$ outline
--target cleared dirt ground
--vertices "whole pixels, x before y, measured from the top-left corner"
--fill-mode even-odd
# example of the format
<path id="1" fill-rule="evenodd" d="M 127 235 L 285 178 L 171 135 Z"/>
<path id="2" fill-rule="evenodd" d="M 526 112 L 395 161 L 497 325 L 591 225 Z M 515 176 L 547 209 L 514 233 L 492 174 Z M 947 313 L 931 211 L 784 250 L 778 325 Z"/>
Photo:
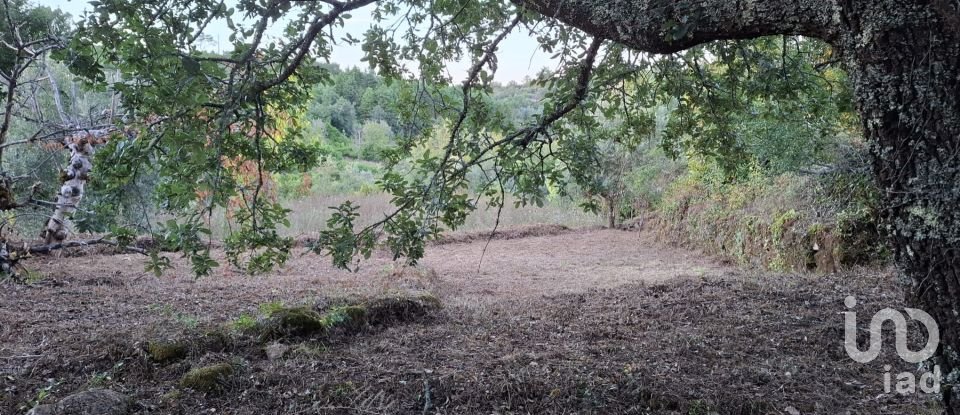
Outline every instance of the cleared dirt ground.
<path id="1" fill-rule="evenodd" d="M 86 388 L 107 387 L 135 397 L 141 413 L 184 414 L 441 413 L 445 414 L 546 413 L 794 414 L 798 413 L 933 414 L 931 400 L 919 395 L 903 396 L 883 394 L 883 365 L 892 365 L 894 373 L 918 369 L 902 363 L 894 354 L 891 340 L 878 361 L 865 365 L 853 362 L 843 350 L 843 298 L 856 294 L 863 321 L 882 307 L 903 308 L 902 294 L 887 271 L 865 270 L 829 276 L 778 275 L 737 270 L 691 251 L 665 246 L 646 234 L 609 230 L 569 231 L 547 228 L 513 232 L 507 240 L 464 236 L 428 248 L 426 258 L 415 268 L 400 267 L 380 252 L 355 274 L 331 268 L 328 259 L 313 255 L 297 256 L 273 275 L 250 277 L 222 270 L 213 276 L 195 281 L 184 262 L 160 278 L 143 271 L 143 258 L 134 254 L 36 258 L 30 265 L 45 276 L 28 284 L 7 283 L 0 291 L 0 414 L 21 414 L 39 397 L 46 403 Z M 404 324 L 370 326 L 356 332 L 279 339 L 290 350 L 281 358 L 267 359 L 264 341 L 236 329 L 239 316 L 261 316 L 261 304 L 305 305 L 320 310 L 338 299 L 394 296 L 406 292 L 431 292 L 440 299 L 443 309 Z M 178 381 L 189 369 L 224 361 L 236 368 L 217 391 L 204 392 L 178 387 Z M 192 344 L 185 358 L 163 363 L 152 362 L 143 350 L 149 342 L 178 341 Z"/>

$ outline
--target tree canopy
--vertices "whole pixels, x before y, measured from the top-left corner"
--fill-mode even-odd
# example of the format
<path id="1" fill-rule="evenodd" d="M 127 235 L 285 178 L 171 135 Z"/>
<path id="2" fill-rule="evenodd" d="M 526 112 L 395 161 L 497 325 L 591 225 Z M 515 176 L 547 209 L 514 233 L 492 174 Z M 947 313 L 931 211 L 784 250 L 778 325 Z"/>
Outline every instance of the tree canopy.
<path id="1" fill-rule="evenodd" d="M 244 181 L 221 170 L 224 159 L 254 162 L 256 171 L 276 172 L 308 168 L 322 160 L 323 149 L 303 138 L 305 114 L 330 120 L 329 135 L 349 140 L 360 134 L 357 118 L 383 117 L 398 145 L 374 150 L 388 165 L 378 185 L 392 196 L 396 210 L 372 226 L 354 230 L 356 205 L 340 205 L 315 249 L 345 267 L 359 254 L 369 254 L 380 239 L 398 256 L 415 261 L 423 252 L 423 241 L 444 229 L 455 229 L 478 204 L 480 197 L 497 207 L 510 192 L 523 204 L 542 204 L 551 186 L 573 181 L 585 187 L 600 186 L 591 173 L 608 139 L 633 147 L 653 132 L 653 109 L 671 102 L 679 103 L 662 142 L 673 153 L 693 151 L 721 161 L 732 176 L 748 157 L 771 158 L 761 153 L 777 146 L 798 156 L 818 151 L 816 146 L 796 146 L 796 138 L 816 141 L 855 120 L 843 98 L 849 94 L 841 72 L 834 68 L 830 47 L 809 38 L 784 36 L 701 45 L 667 57 L 634 51 L 507 2 L 332 2 L 242 1 L 232 7 L 218 1 L 99 1 L 79 25 L 70 47 L 75 58 L 66 62 L 78 75 L 119 95 L 126 127 L 137 130 L 127 138 L 114 140 L 97 152 L 97 182 L 118 192 L 139 174 L 155 170 L 159 182 L 154 196 L 164 209 L 181 215 L 156 233 L 193 259 L 196 273 L 205 274 L 213 264 L 202 241 L 204 216 L 238 196 L 245 202 L 236 218 L 239 226 L 227 242 L 232 252 L 258 250 L 250 269 L 261 270 L 283 260 L 290 243 L 274 231 L 284 223 L 285 209 L 264 195 L 261 180 Z M 556 70 L 544 73 L 535 81 L 546 91 L 541 106 L 521 118 L 494 103 L 492 96 L 500 43 L 514 31 L 538 38 L 543 50 L 554 54 L 560 63 Z M 345 77 L 326 63 L 336 43 L 359 44 L 371 69 L 396 82 L 382 88 L 360 73 Z M 219 55 L 203 49 L 204 31 L 215 21 L 225 22 L 231 31 L 229 50 Z M 368 6 L 375 21 L 360 40 L 339 32 L 352 10 Z M 446 120 L 446 138 L 441 148 L 409 158 L 432 137 L 437 118 Z M 803 137 L 786 137 L 756 123 L 765 117 L 795 124 Z M 460 59 L 471 63 L 464 80 L 455 83 L 444 67 Z M 284 26 L 285 38 L 269 39 L 266 34 L 272 26 Z M 469 186 L 469 172 L 480 171 L 485 183 Z M 685 39 L 684 27 L 676 27 L 672 36 Z M 154 269 L 163 268 L 163 257 L 155 256 Z M 374 99 L 389 94 L 392 103 Z M 584 207 L 597 210 L 596 200 Z"/>

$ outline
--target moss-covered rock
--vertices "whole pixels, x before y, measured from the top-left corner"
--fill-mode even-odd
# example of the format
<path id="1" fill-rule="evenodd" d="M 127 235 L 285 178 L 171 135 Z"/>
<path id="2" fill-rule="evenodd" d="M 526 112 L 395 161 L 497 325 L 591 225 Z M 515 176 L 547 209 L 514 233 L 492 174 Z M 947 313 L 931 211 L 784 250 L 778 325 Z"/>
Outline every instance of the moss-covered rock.
<path id="1" fill-rule="evenodd" d="M 189 351 L 187 344 L 177 341 L 151 341 L 146 346 L 146 350 L 151 360 L 158 363 L 167 363 L 185 358 Z"/>
<path id="2" fill-rule="evenodd" d="M 356 333 L 370 326 L 387 325 L 400 322 L 407 322 L 423 317 L 433 310 L 439 309 L 441 305 L 439 299 L 430 294 L 421 294 L 416 296 L 400 295 L 377 298 L 370 300 L 335 306 L 322 314 L 310 308 L 305 307 L 281 308 L 273 311 L 259 326 L 260 339 L 264 341 L 283 337 L 328 335 L 332 331 L 342 334 Z"/>
<path id="3" fill-rule="evenodd" d="M 374 325 L 379 325 L 411 321 L 425 316 L 429 313 L 441 308 L 441 301 L 435 296 L 429 293 L 426 293 L 415 296 L 398 296 L 378 298 L 371 301 L 366 305 L 367 313 L 367 324 Z"/>
<path id="4" fill-rule="evenodd" d="M 161 403 L 169 405 L 175 404 L 182 396 L 182 392 L 178 389 L 173 389 L 163 394 L 160 398 Z"/>
<path id="5" fill-rule="evenodd" d="M 426 293 L 414 296 L 401 294 L 376 298 L 355 304 L 340 306 L 332 308 L 324 314 L 323 321 L 328 330 L 336 330 L 340 332 L 353 333 L 370 326 L 379 326 L 412 321 L 423 317 L 432 311 L 441 308 L 440 300 L 431 294 Z"/>
<path id="6" fill-rule="evenodd" d="M 201 391 L 213 391 L 219 389 L 228 378 L 234 373 L 234 369 L 232 365 L 228 363 L 222 363 L 193 369 L 188 372 L 181 378 L 180 385 L 182 387 L 189 388 Z"/>
<path id="7" fill-rule="evenodd" d="M 361 329 L 366 325 L 367 309 L 361 305 L 349 305 L 343 306 L 335 307 L 326 312 L 323 317 L 323 322 L 327 329 L 331 329 L 338 328 L 348 330 L 357 330 Z"/>
<path id="8" fill-rule="evenodd" d="M 303 336 L 315 334 L 325 331 L 327 327 L 323 317 L 316 311 L 306 307 L 293 307 L 291 308 L 281 308 L 273 311 L 259 326 L 260 336 L 262 340 L 272 339 L 287 336 Z"/>

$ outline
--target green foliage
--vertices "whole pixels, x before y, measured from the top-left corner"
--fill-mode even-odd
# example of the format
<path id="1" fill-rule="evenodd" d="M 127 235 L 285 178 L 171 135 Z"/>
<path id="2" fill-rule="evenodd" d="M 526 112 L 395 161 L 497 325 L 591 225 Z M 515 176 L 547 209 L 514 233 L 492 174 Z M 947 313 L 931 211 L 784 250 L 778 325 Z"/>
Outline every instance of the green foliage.
<path id="1" fill-rule="evenodd" d="M 277 184 L 279 193 L 282 199 L 298 199 L 303 197 L 309 195 L 313 187 L 312 174 L 310 172 L 299 174 L 274 174 L 273 181 Z"/>
<path id="2" fill-rule="evenodd" d="M 389 125 L 383 121 L 377 122 L 367 122 L 363 124 L 360 133 L 362 144 L 360 152 L 360 157 L 366 160 L 381 161 L 388 150 L 392 148 L 393 133 Z"/>
<path id="3" fill-rule="evenodd" d="M 47 379 L 47 383 L 45 386 L 38 388 L 33 398 L 31 399 L 26 407 L 23 407 L 20 409 L 27 410 L 31 408 L 36 407 L 44 403 L 50 396 L 52 391 L 53 391 L 60 385 L 60 381 L 53 378 L 49 378 L 51 379 Z"/>
<path id="4" fill-rule="evenodd" d="M 388 195 L 396 209 L 369 226 L 358 227 L 359 208 L 348 201 L 335 208 L 313 251 L 330 256 L 337 266 L 348 267 L 357 256 L 367 257 L 381 240 L 396 258 L 405 257 L 414 262 L 423 255 L 424 240 L 462 225 L 481 198 L 494 209 L 510 199 L 519 205 L 541 206 L 578 188 L 591 197 L 626 200 L 644 196 L 653 205 L 661 198 L 664 177 L 649 165 L 651 143 L 660 143 L 668 156 L 696 156 L 711 167 L 701 172 L 693 165 L 687 181 L 701 181 L 705 188 L 731 190 L 724 199 L 732 206 L 749 205 L 760 186 L 740 185 L 830 161 L 835 137 L 849 131 L 854 120 L 843 75 L 829 64 L 832 52 L 825 44 L 801 37 L 775 37 L 708 44 L 658 59 L 585 36 L 582 32 L 557 24 L 538 24 L 541 18 L 509 2 L 375 2 L 372 25 L 361 40 L 344 37 L 343 42 L 361 44 L 368 66 L 379 74 L 317 63 L 330 56 L 332 43 L 351 10 L 367 3 L 269 2 L 242 0 L 230 5 L 210 0 L 164 2 L 103 0 L 82 24 L 71 48 L 79 55 L 103 60 L 76 72 L 103 84 L 105 64 L 115 68 L 123 82 L 113 83 L 128 114 L 151 114 L 151 119 L 134 121 L 132 136 L 111 148 L 97 182 L 116 193 L 140 174 L 155 177 L 153 197 L 164 211 L 178 216 L 160 227 L 163 243 L 188 257 L 197 276 L 208 274 L 215 265 L 203 240 L 211 235 L 202 218 L 217 209 L 235 208 L 225 244 L 230 264 L 250 272 L 264 272 L 287 259 L 292 242 L 276 233 L 289 212 L 261 191 L 265 178 L 276 177 L 283 197 L 315 191 L 313 169 L 325 154 L 340 167 L 346 157 L 382 161 L 376 186 Z M 497 66 L 493 52 L 503 38 L 522 26 L 538 39 L 542 50 L 562 58 L 555 72 L 543 71 L 531 85 L 502 88 L 492 82 Z M 208 20 L 226 23 L 231 31 L 229 50 L 218 56 L 202 50 L 198 42 L 202 27 L 191 22 Z M 471 64 L 466 79 L 455 87 L 445 67 L 455 60 Z M 284 41 L 264 42 L 264 28 L 274 23 L 286 25 Z M 683 36 L 691 28 L 684 24 L 666 28 L 668 36 Z M 155 255 L 150 268 L 159 271 L 170 265 Z M 422 31 L 423 24 L 443 21 L 442 30 Z M 400 16 L 411 25 L 397 28 L 390 23 Z M 303 172 L 310 172 L 310 186 L 303 186 Z M 585 200 L 584 207 L 598 208 L 597 200 Z"/>
<path id="5" fill-rule="evenodd" d="M 267 317 L 271 316 L 278 311 L 283 309 L 285 306 L 282 301 L 270 301 L 272 302 L 263 303 L 258 306 L 258 311 L 262 314 Z"/>
<path id="6" fill-rule="evenodd" d="M 150 227 L 152 218 L 158 211 L 158 204 L 153 202 L 156 196 L 155 189 L 158 184 L 158 176 L 151 164 L 141 162 L 148 155 L 139 153 L 132 138 L 116 135 L 94 153 L 93 163 L 96 167 L 88 182 L 84 199 L 84 208 L 75 213 L 73 220 L 78 232 L 111 232 L 115 234 L 130 234 Z"/>
<path id="7" fill-rule="evenodd" d="M 752 40 L 711 43 L 682 52 L 680 59 L 659 61 L 657 70 L 662 86 L 670 95 L 679 97 L 679 105 L 665 136 L 664 146 L 675 154 L 690 151 L 709 157 L 718 163 L 728 176 L 742 176 L 743 167 L 756 160 L 775 175 L 829 159 L 832 148 L 830 144 L 839 133 L 852 130 L 856 122 L 850 99 L 850 93 L 843 73 L 823 62 L 831 59 L 832 51 L 820 41 L 804 38 L 768 37 Z"/>
<path id="8" fill-rule="evenodd" d="M 314 85 L 328 77 L 326 69 L 312 65 L 309 57 L 288 70 L 269 63 L 288 54 L 280 44 L 260 44 L 261 39 L 234 19 L 235 12 L 274 17 L 290 8 L 274 4 L 262 8 L 248 1 L 230 7 L 218 2 L 177 1 L 161 5 L 145 1 L 130 2 L 100 1 L 78 27 L 80 34 L 73 39 L 72 50 L 78 55 L 102 59 L 99 65 L 75 71 L 103 87 L 110 87 L 120 93 L 122 107 L 130 114 L 153 114 L 147 119 L 134 119 L 126 127 L 129 137 L 108 147 L 99 161 L 106 168 L 95 171 L 105 193 L 119 197 L 128 185 L 144 175 L 155 176 L 154 197 L 160 209 L 179 218 L 163 223 L 157 232 L 166 247 L 182 252 L 190 261 L 196 275 L 206 275 L 217 265 L 200 239 L 211 235 L 201 218 L 219 207 L 236 209 L 236 232 L 225 241 L 230 263 L 251 272 L 260 272 L 287 259 L 291 241 L 276 236 L 275 227 L 283 225 L 286 211 L 270 201 L 261 191 L 270 172 L 309 170 L 320 161 L 321 143 L 305 139 L 303 118 Z M 222 56 L 214 56 L 199 48 L 200 35 L 190 20 L 223 20 L 235 32 L 230 41 L 235 49 Z M 304 27 L 317 5 L 305 7 L 303 19 L 292 19 L 289 28 Z M 149 268 L 159 272 L 169 265 L 155 254 Z M 121 82 L 110 82 L 103 73 L 107 64 L 119 75 Z M 116 203 L 105 203 L 100 211 L 107 210 Z M 243 65 L 224 64 L 231 61 L 248 63 Z M 239 251 L 256 251 L 248 256 Z"/>
<path id="9" fill-rule="evenodd" d="M 257 321 L 254 317 L 247 314 L 242 314 L 231 322 L 231 326 L 234 330 L 242 332 L 250 331 L 256 327 Z"/>
<path id="10" fill-rule="evenodd" d="M 209 244 L 203 242 L 202 237 L 209 237 L 210 233 L 209 229 L 203 227 L 197 216 L 193 216 L 183 223 L 171 219 L 159 226 L 159 245 L 169 251 L 182 252 L 191 262 L 192 270 L 197 277 L 209 275 L 213 268 L 219 265 L 209 255 Z M 154 252 L 148 265 L 148 269 L 158 274 L 171 266 L 169 259 L 158 255 Z"/>
<path id="11" fill-rule="evenodd" d="M 293 246 L 293 239 L 288 237 L 281 237 L 277 231 L 280 226 L 289 227 L 287 216 L 289 210 L 276 203 L 270 203 L 254 200 L 247 209 L 242 209 L 234 215 L 234 219 L 239 228 L 230 233 L 224 240 L 224 248 L 229 262 L 236 267 L 242 269 L 251 274 L 264 273 L 276 266 L 285 263 Z M 212 266 L 216 266 L 216 263 L 206 262 Z M 197 265 L 193 264 L 197 273 Z"/>
<path id="12" fill-rule="evenodd" d="M 636 166 L 626 173 L 627 199 L 634 205 L 630 207 L 644 209 L 655 208 L 659 206 L 670 184 L 685 172 L 686 165 L 680 160 L 676 160 L 666 156 L 660 148 L 654 147 L 646 150 L 639 155 L 640 159 Z M 635 214 L 640 212 L 631 212 Z"/>
<path id="13" fill-rule="evenodd" d="M 791 224 L 801 218 L 801 215 L 794 209 L 790 209 L 776 215 L 770 227 L 770 232 L 775 243 L 779 243 L 782 240 L 784 233 Z"/>
<path id="14" fill-rule="evenodd" d="M 381 164 L 361 160 L 340 158 L 334 158 L 306 173 L 283 173 L 274 175 L 272 179 L 276 182 L 281 199 L 294 200 L 313 195 L 366 195 L 378 192 L 376 181 L 382 170 Z"/>
<path id="15" fill-rule="evenodd" d="M 327 223 L 327 229 L 321 232 L 316 245 L 311 248 L 316 254 L 325 252 L 330 255 L 335 265 L 345 269 L 357 254 L 362 254 L 364 258 L 369 258 L 374 247 L 374 239 L 370 233 L 357 235 L 354 230 L 354 223 L 359 215 L 357 206 L 353 205 L 349 200 L 337 207 L 331 207 L 334 211 Z"/>
<path id="16" fill-rule="evenodd" d="M 67 36 L 71 28 L 68 19 L 68 15 L 57 9 L 53 9 L 49 7 L 32 5 L 28 0 L 7 0 L 0 5 L 0 39 L 7 45 L 15 44 L 14 38 L 15 34 L 10 24 L 14 24 L 20 37 L 26 41 L 30 41 L 47 38 L 61 38 Z M 4 46 L 0 51 L 0 73 L 11 74 L 18 59 L 23 57 L 18 57 L 15 50 Z"/>
<path id="17" fill-rule="evenodd" d="M 65 162 L 59 143 L 65 134 L 73 132 L 75 128 L 100 121 L 94 111 L 100 112 L 106 95 L 80 88 L 74 83 L 65 66 L 50 59 L 66 60 L 72 58 L 65 46 L 73 30 L 66 14 L 48 7 L 35 5 L 27 1 L 12 0 L 0 3 L 0 39 L 3 45 L 0 51 L 0 73 L 3 79 L 2 91 L 4 115 L 0 120 L 0 208 L 4 211 L 0 223 L 0 238 L 10 241 L 13 235 L 26 239 L 35 237 L 48 218 L 32 210 L 41 207 L 53 212 L 53 206 L 43 203 L 53 199 L 60 189 L 61 171 Z M 6 257 L 2 259 L 6 267 L 10 265 Z"/>
<path id="18" fill-rule="evenodd" d="M 324 131 L 324 151 L 338 158 L 347 157 L 356 158 L 357 154 L 353 141 L 346 136 L 343 132 L 335 127 L 331 124 L 327 124 L 326 128 Z"/>
<path id="19" fill-rule="evenodd" d="M 891 255 L 885 241 L 885 233 L 879 224 L 881 194 L 862 162 L 862 150 L 854 149 L 841 155 L 833 170 L 824 175 L 822 196 L 815 202 L 828 209 L 838 211 L 836 218 L 836 232 L 841 242 L 838 253 L 841 260 L 846 263 L 876 263 L 889 259 Z"/>

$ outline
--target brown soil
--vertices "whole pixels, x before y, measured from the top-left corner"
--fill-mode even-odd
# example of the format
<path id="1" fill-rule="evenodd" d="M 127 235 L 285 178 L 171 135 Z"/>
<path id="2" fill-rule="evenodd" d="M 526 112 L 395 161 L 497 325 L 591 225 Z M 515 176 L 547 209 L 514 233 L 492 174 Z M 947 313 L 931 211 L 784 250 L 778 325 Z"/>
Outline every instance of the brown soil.
<path id="1" fill-rule="evenodd" d="M 45 277 L 29 284 L 6 284 L 0 292 L 0 414 L 22 414 L 47 389 L 46 404 L 85 388 L 105 387 L 131 395 L 138 401 L 138 414 L 273 414 L 436 413 L 440 414 L 547 413 L 765 414 L 796 413 L 932 414 L 930 398 L 883 394 L 883 364 L 893 365 L 893 374 L 914 369 L 894 356 L 891 339 L 879 360 L 865 365 L 853 362 L 843 350 L 843 297 L 857 295 L 862 323 L 882 307 L 903 308 L 902 296 L 888 272 L 868 271 L 826 276 L 768 275 L 726 267 L 699 254 L 658 244 L 647 234 L 609 230 L 559 231 L 496 239 L 473 235 L 431 246 L 419 267 L 403 267 L 378 254 L 354 273 L 332 269 L 328 260 L 314 255 L 296 256 L 274 275 L 250 277 L 222 269 L 214 276 L 195 281 L 184 262 L 160 278 L 143 271 L 144 258 L 134 255 L 97 255 L 36 258 L 30 265 Z M 379 298 L 424 291 L 437 295 L 444 308 L 416 319 L 332 335 L 283 338 L 282 358 L 267 359 L 264 342 L 238 325 L 238 317 L 263 315 L 261 304 L 302 305 L 320 310 L 349 298 Z M 231 366 L 230 377 L 217 380 L 218 388 L 205 392 L 180 387 L 182 376 L 193 369 L 226 363 Z M 151 343 L 185 345 L 187 352 L 159 363 L 146 352 Z"/>

